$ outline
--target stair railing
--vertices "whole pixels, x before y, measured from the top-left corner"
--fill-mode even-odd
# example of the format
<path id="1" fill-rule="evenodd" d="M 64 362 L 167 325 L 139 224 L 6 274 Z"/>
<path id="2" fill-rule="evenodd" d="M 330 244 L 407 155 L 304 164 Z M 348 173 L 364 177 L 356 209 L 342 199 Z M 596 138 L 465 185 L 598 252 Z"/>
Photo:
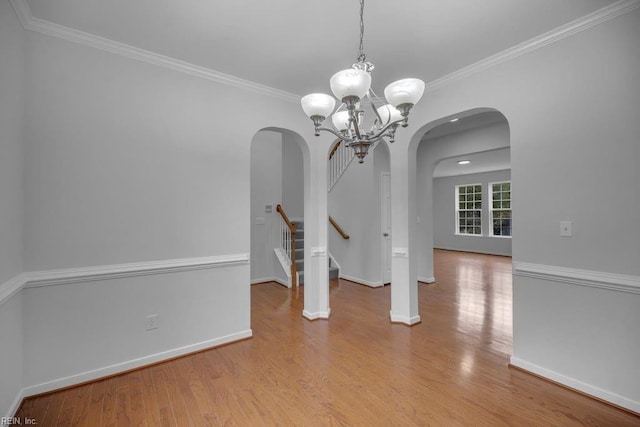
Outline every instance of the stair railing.
<path id="1" fill-rule="evenodd" d="M 341 140 L 337 140 L 329 155 L 328 168 L 329 166 L 328 177 L 328 192 L 333 188 L 354 158 L 354 150 L 349 147 Z"/>
<path id="2" fill-rule="evenodd" d="M 296 255 L 295 241 L 296 239 L 296 227 L 289 219 L 282 206 L 278 203 L 276 210 L 281 215 L 280 228 L 280 237 L 281 235 L 280 244 L 281 248 L 286 255 L 290 263 L 292 287 L 297 287 L 297 278 Z"/>
<path id="3" fill-rule="evenodd" d="M 341 236 L 345 240 L 350 238 L 350 236 L 344 232 L 344 231 L 336 222 L 330 215 L 329 217 L 329 221 L 331 224 L 335 229 Z"/>

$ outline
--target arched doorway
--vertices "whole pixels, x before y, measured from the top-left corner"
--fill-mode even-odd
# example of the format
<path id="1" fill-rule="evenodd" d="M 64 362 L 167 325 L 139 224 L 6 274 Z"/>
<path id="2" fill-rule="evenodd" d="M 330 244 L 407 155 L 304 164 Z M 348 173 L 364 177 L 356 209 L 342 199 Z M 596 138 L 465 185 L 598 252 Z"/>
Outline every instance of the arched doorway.
<path id="1" fill-rule="evenodd" d="M 305 207 L 307 203 L 309 179 L 309 150 L 302 137 L 293 131 L 281 128 L 264 128 L 256 133 L 252 139 L 250 150 L 251 166 L 250 170 L 251 178 L 250 200 L 251 270 L 251 284 L 273 281 L 290 288 L 296 283 L 287 262 L 286 256 L 293 257 L 295 262 L 295 244 L 285 248 L 286 241 L 283 241 L 282 212 L 294 221 L 303 222 Z M 298 263 L 302 268 L 304 264 L 304 256 L 300 256 Z"/>
<path id="2" fill-rule="evenodd" d="M 416 164 L 416 207 L 417 221 L 416 232 L 417 276 L 419 281 L 429 283 L 435 280 L 433 266 L 433 251 L 436 234 L 434 219 L 440 219 L 438 233 L 439 244 L 446 245 L 453 244 L 447 248 L 510 255 L 511 242 L 502 241 L 497 244 L 489 223 L 491 211 L 486 203 L 490 200 L 489 185 L 495 182 L 510 182 L 510 135 L 508 122 L 504 115 L 495 109 L 480 108 L 449 115 L 423 126 L 416 134 L 420 137 L 414 139 L 410 147 L 413 151 Z M 449 176 L 459 176 L 474 172 L 480 174 L 509 169 L 507 173 L 481 176 L 477 175 L 470 176 L 474 184 L 480 184 L 481 196 L 485 203 L 480 229 L 469 230 L 478 233 L 471 237 L 465 236 L 457 223 L 459 214 L 452 197 L 448 205 L 434 206 L 434 173 Z M 458 165 L 457 160 L 473 160 L 471 164 Z M 470 244 L 467 239 L 481 237 Z M 488 249 L 482 250 L 481 240 Z M 455 193 L 455 186 L 451 194 Z"/>

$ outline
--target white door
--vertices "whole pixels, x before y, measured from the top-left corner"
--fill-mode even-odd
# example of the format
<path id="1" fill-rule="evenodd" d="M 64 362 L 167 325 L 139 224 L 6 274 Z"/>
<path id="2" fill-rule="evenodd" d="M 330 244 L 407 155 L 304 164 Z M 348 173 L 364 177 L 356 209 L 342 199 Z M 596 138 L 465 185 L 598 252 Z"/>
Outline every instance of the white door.
<path id="1" fill-rule="evenodd" d="M 383 270 L 382 275 L 384 284 L 389 284 L 391 281 L 391 210 L 390 187 L 390 174 L 385 172 L 381 173 L 381 189 L 382 211 L 381 219 L 382 255 L 382 264 Z"/>

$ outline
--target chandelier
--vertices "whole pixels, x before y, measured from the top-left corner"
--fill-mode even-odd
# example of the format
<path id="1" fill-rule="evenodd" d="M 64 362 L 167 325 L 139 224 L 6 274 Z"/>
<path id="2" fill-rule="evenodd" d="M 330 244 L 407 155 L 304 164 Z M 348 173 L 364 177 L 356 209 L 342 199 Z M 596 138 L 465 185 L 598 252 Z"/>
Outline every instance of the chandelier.
<path id="1" fill-rule="evenodd" d="M 315 136 L 319 136 L 321 131 L 329 132 L 353 149 L 361 164 L 371 147 L 380 141 L 394 142 L 397 126 L 407 127 L 409 111 L 422 97 L 425 85 L 422 80 L 411 78 L 397 80 L 386 87 L 384 92 L 386 104 L 371 90 L 371 71 L 375 68 L 372 63 L 368 62 L 363 48 L 364 26 L 364 0 L 360 0 L 360 40 L 357 61 L 352 67 L 335 73 L 330 80 L 330 86 L 335 97 L 322 93 L 315 93 L 304 96 L 301 100 L 302 109 L 313 122 L 315 129 Z M 373 123 L 366 131 L 365 112 L 362 106 L 368 104 L 374 114 Z M 325 119 L 331 115 L 332 128 L 321 127 Z M 336 98 L 342 103 L 335 110 Z"/>

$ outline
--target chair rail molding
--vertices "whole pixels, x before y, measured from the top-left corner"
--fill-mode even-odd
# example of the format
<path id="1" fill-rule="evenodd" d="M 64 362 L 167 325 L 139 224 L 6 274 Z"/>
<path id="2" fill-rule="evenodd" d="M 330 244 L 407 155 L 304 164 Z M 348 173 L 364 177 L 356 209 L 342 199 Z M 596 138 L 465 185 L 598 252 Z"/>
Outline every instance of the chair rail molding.
<path id="1" fill-rule="evenodd" d="M 0 285 L 0 304 L 6 301 L 22 289 L 82 282 L 148 275 L 169 273 L 193 270 L 217 268 L 244 265 L 248 265 L 250 261 L 249 253 L 238 254 L 220 255 L 204 257 L 176 259 L 87 267 L 28 272 L 20 274 Z"/>
<path id="2" fill-rule="evenodd" d="M 528 277 L 570 284 L 604 289 L 635 294 L 640 294 L 640 276 L 636 276 L 571 268 L 536 264 L 519 262 L 513 262 L 513 272 L 514 276 Z"/>

